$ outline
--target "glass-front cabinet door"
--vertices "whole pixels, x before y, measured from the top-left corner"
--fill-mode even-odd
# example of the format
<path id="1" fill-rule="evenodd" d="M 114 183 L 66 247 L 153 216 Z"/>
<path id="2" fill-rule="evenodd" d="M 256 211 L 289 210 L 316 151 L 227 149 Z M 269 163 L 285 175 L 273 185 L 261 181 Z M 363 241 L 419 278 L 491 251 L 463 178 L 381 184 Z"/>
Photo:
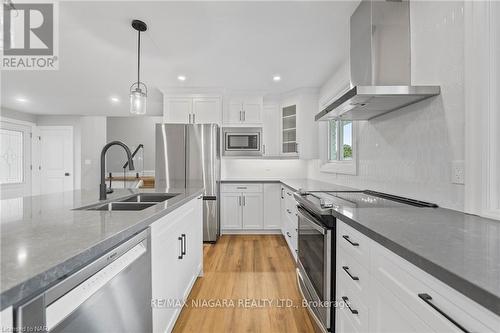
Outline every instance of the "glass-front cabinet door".
<path id="1" fill-rule="evenodd" d="M 298 153 L 297 134 L 297 130 L 296 105 L 290 105 L 282 108 L 281 118 L 282 126 L 282 154 L 294 154 Z"/>

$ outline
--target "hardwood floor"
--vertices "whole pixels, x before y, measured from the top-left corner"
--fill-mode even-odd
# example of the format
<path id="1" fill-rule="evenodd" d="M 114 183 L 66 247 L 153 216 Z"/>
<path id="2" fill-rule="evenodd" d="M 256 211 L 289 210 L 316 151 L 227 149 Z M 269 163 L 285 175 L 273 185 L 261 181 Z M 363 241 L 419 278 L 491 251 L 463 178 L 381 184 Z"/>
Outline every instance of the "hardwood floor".
<path id="1" fill-rule="evenodd" d="M 287 332 L 314 332 L 313 320 L 309 315 L 308 310 L 301 306 L 301 297 L 296 281 L 295 264 L 282 235 L 223 235 L 215 245 L 204 245 L 204 276 L 197 280 L 174 328 L 173 332 Z"/>

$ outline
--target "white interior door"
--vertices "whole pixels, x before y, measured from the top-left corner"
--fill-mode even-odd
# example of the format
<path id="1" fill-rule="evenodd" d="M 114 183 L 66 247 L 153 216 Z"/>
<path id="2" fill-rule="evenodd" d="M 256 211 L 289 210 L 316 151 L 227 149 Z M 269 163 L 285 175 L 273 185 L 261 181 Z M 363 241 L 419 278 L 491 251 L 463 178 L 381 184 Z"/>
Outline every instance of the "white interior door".
<path id="1" fill-rule="evenodd" d="M 74 156 L 73 147 L 73 128 L 70 126 L 39 126 L 40 142 L 40 174 L 41 194 L 66 191 L 72 191 L 74 187 L 74 171 L 73 160 Z"/>
<path id="2" fill-rule="evenodd" d="M 2 199 L 17 197 L 27 196 L 31 195 L 31 126 L 8 122 L 10 121 L 0 121 L 0 186 Z"/>

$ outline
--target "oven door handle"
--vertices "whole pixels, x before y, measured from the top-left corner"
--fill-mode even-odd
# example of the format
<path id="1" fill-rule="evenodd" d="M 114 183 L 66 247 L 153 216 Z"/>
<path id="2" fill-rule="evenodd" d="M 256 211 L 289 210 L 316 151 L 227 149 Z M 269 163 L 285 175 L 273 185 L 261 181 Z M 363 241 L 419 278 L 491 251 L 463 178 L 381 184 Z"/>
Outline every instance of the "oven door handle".
<path id="1" fill-rule="evenodd" d="M 302 208 L 299 206 L 297 211 L 300 219 L 301 217 L 310 223 L 312 227 L 323 235 L 327 235 L 327 229 L 323 227 L 319 224 L 319 221 L 306 211 Z M 299 225 L 299 229 L 300 231 L 300 227 Z"/>

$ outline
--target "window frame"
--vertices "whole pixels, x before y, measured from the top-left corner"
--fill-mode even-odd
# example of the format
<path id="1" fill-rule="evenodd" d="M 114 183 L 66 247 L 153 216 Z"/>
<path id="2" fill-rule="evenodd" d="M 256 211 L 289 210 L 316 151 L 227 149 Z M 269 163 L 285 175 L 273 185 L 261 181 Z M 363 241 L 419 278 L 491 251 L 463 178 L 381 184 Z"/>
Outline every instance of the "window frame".
<path id="1" fill-rule="evenodd" d="M 356 175 L 357 173 L 357 122 L 351 120 L 352 128 L 352 159 L 346 160 L 342 158 L 343 150 L 339 148 L 342 141 L 340 134 L 341 134 L 341 119 L 336 120 L 336 141 L 337 153 L 336 159 L 330 159 L 331 145 L 331 126 L 332 122 L 328 121 L 326 128 L 327 136 L 327 145 L 324 153 L 326 153 L 325 158 L 322 159 L 322 164 L 320 168 L 320 172 Z"/>

